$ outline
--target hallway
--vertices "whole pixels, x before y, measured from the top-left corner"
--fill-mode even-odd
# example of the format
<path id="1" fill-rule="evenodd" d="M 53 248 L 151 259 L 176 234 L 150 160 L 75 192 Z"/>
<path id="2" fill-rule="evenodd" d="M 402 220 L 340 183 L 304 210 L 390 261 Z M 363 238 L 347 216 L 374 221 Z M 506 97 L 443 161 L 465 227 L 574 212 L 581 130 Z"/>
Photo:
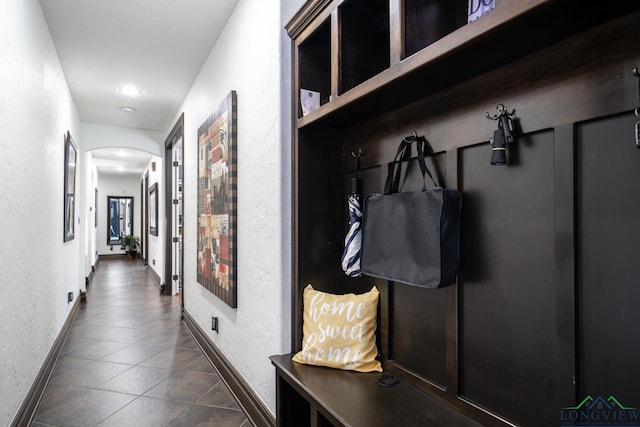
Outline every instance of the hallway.
<path id="1" fill-rule="evenodd" d="M 185 426 L 248 427 L 252 425 L 180 320 L 180 301 L 177 297 L 160 296 L 157 283 L 141 262 L 101 258 L 91 284 L 87 289 L 87 303 L 82 303 L 61 354 L 40 402 L 31 427 L 57 426 L 61 427 L 84 426 L 172 426 Z"/>

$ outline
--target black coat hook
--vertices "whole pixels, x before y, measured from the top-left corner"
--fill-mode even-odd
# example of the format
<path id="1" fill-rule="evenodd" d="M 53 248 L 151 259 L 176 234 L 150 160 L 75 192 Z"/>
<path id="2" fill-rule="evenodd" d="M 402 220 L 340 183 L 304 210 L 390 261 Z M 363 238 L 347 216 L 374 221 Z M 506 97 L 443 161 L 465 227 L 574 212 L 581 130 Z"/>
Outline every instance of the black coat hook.
<path id="1" fill-rule="evenodd" d="M 404 142 L 408 143 L 412 143 L 418 140 L 419 137 L 418 136 L 417 131 L 413 131 L 411 135 L 403 138 Z"/>
<path id="2" fill-rule="evenodd" d="M 503 104 L 498 104 L 496 108 L 497 112 L 495 115 L 491 115 L 487 112 L 485 112 L 485 118 L 498 121 L 498 129 L 494 133 L 490 141 L 492 148 L 491 165 L 504 165 L 507 163 L 506 152 L 506 144 L 513 142 L 514 138 L 513 131 L 514 131 L 513 118 L 515 110 L 509 113 L 507 107 Z"/>
<path id="3" fill-rule="evenodd" d="M 640 71 L 639 71 L 638 67 L 634 67 L 632 70 L 632 74 L 636 77 L 640 79 Z M 639 104 L 640 102 L 640 80 L 638 82 Z M 638 113 L 638 111 L 640 108 L 639 106 L 635 111 L 636 115 L 640 115 Z"/>
<path id="4" fill-rule="evenodd" d="M 358 176 L 359 168 L 359 161 L 360 157 L 364 154 L 364 150 L 360 147 L 357 152 L 351 152 L 351 154 L 355 159 L 355 174 L 353 178 L 352 179 L 352 193 L 354 194 L 358 194 L 359 192 L 359 180 Z"/>
<path id="5" fill-rule="evenodd" d="M 510 113 L 508 112 L 507 107 L 503 104 L 498 104 L 496 107 L 497 112 L 495 115 L 491 115 L 487 112 L 485 112 L 485 117 L 488 119 L 493 120 L 497 120 L 506 116 L 512 118 L 515 112 L 515 110 Z"/>
<path id="6" fill-rule="evenodd" d="M 639 150 L 640 148 L 640 121 L 638 121 L 635 125 L 635 140 L 636 146 Z M 634 67 L 632 70 L 633 75 L 638 78 L 640 79 L 640 73 L 638 67 Z M 635 115 L 639 117 L 640 117 L 640 107 L 639 107 L 635 109 Z M 639 102 L 640 104 L 640 81 L 639 79 L 638 84 Z"/>
<path id="7" fill-rule="evenodd" d="M 634 67 L 632 70 L 632 74 L 636 77 L 640 79 L 640 69 L 639 71 L 638 67 Z M 638 82 L 638 86 L 639 102 L 640 104 L 640 80 Z M 639 109 L 636 109 L 636 116 L 637 114 L 637 110 Z"/>

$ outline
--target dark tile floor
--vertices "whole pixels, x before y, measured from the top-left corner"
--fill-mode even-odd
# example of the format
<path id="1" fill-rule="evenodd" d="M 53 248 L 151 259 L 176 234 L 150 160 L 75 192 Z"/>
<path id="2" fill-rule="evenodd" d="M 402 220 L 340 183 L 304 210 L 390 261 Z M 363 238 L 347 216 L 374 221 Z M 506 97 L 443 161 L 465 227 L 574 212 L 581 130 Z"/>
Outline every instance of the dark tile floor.
<path id="1" fill-rule="evenodd" d="M 180 303 L 179 298 L 159 295 L 159 287 L 146 267 L 140 262 L 117 259 L 101 260 L 87 293 L 87 302 L 82 304 L 34 417 L 32 427 L 113 426 L 134 427 L 183 426 L 249 427 L 251 423 L 185 328 L 180 319 Z"/>

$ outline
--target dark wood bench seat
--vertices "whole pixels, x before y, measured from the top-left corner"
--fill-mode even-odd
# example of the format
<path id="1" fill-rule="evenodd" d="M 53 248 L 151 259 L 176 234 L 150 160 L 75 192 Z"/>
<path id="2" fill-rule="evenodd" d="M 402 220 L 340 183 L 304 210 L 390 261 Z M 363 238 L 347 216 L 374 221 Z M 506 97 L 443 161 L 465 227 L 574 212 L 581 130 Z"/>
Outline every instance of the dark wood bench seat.
<path id="1" fill-rule="evenodd" d="M 402 382 L 392 387 L 384 387 L 377 384 L 380 373 L 363 373 L 297 364 L 291 360 L 293 354 L 287 354 L 269 357 L 276 369 L 277 417 L 277 425 L 282 427 L 327 426 L 378 427 L 404 426 L 481 426 L 477 422 L 410 385 Z"/>

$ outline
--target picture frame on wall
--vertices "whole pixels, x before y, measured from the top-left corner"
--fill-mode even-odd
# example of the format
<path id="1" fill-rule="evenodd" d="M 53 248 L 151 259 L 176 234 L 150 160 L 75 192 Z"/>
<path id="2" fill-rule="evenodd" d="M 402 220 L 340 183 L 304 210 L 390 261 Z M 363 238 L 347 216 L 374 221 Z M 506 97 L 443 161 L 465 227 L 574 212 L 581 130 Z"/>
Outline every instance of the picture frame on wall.
<path id="1" fill-rule="evenodd" d="M 158 183 L 154 183 L 150 188 L 149 193 L 149 202 L 148 206 L 149 212 L 149 233 L 154 236 L 158 236 Z"/>
<path id="2" fill-rule="evenodd" d="M 68 130 L 64 136 L 64 187 L 63 238 L 64 242 L 73 240 L 75 236 L 75 217 L 76 183 L 77 147 L 74 142 Z"/>
<path id="3" fill-rule="evenodd" d="M 222 102 L 214 113 L 206 119 L 198 129 L 198 167 L 197 282 L 215 295 L 232 308 L 237 308 L 237 152 L 237 96 L 235 91 L 231 91 Z"/>

